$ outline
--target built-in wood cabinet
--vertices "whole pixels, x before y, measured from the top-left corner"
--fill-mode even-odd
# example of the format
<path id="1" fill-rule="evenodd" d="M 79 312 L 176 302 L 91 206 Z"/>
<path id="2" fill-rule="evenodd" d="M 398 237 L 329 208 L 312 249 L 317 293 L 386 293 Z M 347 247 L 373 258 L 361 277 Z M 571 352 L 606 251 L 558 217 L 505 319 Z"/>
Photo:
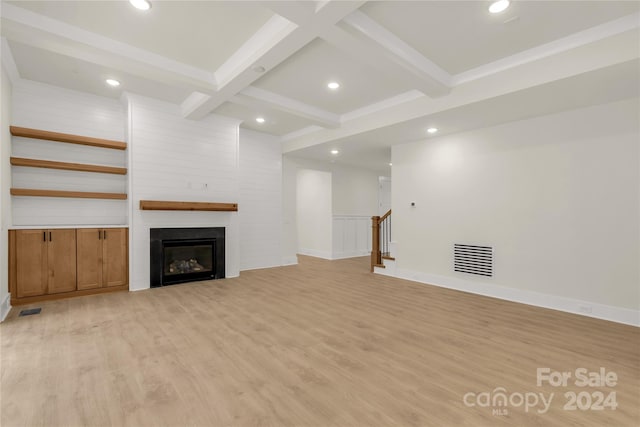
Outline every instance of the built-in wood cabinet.
<path id="1" fill-rule="evenodd" d="M 9 230 L 9 278 L 12 304 L 16 305 L 48 299 L 128 289 L 128 228 L 81 228 L 79 229 L 41 229 Z"/>
<path id="2" fill-rule="evenodd" d="M 46 236 L 46 230 L 19 230 L 13 232 L 14 238 L 13 250 L 15 261 L 15 270 L 14 279 L 17 285 L 15 294 L 19 298 L 43 295 L 47 293 L 48 276 L 48 268 Z"/>
<path id="3" fill-rule="evenodd" d="M 77 269 L 78 273 L 77 282 L 77 289 L 82 290 L 109 287 L 123 286 L 127 284 L 128 269 L 127 238 L 127 229 L 119 228 L 95 229 L 77 229 Z"/>
<path id="4" fill-rule="evenodd" d="M 48 284 L 47 291 L 48 294 L 54 294 L 66 292 L 70 292 L 76 290 L 76 230 L 72 229 L 56 229 L 52 230 L 47 230 L 45 238 L 48 238 L 47 245 Z"/>
<path id="5" fill-rule="evenodd" d="M 110 287 L 126 286 L 128 282 L 128 230 L 122 228 L 118 229 L 114 228 L 103 229 L 103 286 Z"/>
<path id="6" fill-rule="evenodd" d="M 76 289 L 76 238 L 75 229 L 57 229 L 53 230 L 16 230 L 15 245 L 16 266 L 15 271 L 16 289 L 18 298 L 28 297 L 72 291 Z"/>

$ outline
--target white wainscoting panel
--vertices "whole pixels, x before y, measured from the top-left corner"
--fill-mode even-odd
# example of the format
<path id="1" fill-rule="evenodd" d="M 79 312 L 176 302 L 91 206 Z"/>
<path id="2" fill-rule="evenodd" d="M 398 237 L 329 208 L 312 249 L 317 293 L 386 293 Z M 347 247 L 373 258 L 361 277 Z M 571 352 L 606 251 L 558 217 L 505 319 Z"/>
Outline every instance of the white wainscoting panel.
<path id="1" fill-rule="evenodd" d="M 333 248 L 332 258 L 336 259 L 356 257 L 370 255 L 371 249 L 371 216 L 362 216 L 334 215 L 332 221 L 332 250 Z"/>

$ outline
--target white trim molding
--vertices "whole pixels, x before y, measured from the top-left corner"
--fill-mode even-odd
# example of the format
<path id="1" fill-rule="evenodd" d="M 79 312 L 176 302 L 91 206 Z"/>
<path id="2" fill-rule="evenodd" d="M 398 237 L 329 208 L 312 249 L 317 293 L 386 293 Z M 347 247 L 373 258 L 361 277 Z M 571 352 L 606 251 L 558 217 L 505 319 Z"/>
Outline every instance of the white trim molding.
<path id="1" fill-rule="evenodd" d="M 298 264 L 298 259 L 297 255 L 292 255 L 294 256 L 287 256 L 282 258 L 282 261 L 281 266 L 285 266 L 296 265 Z"/>
<path id="2" fill-rule="evenodd" d="M 471 281 L 463 279 L 437 275 L 402 269 L 397 269 L 394 275 L 389 274 L 385 275 L 439 287 L 461 291 L 528 305 L 556 310 L 579 315 L 640 327 L 640 311 L 559 296 L 512 288 L 487 283 Z"/>
<path id="3" fill-rule="evenodd" d="M 313 249 L 309 249 L 301 248 L 298 250 L 298 254 L 320 258 L 328 260 L 332 260 L 332 253 L 329 251 L 322 251 Z"/>
<path id="4" fill-rule="evenodd" d="M 2 302 L 0 306 L 0 322 L 3 322 L 6 318 L 10 311 L 12 307 L 10 303 L 11 294 L 7 294 Z"/>
<path id="5" fill-rule="evenodd" d="M 370 256 L 370 251 L 352 251 L 348 252 L 341 252 L 333 253 L 332 258 L 332 260 L 336 260 L 352 258 L 359 257 Z"/>

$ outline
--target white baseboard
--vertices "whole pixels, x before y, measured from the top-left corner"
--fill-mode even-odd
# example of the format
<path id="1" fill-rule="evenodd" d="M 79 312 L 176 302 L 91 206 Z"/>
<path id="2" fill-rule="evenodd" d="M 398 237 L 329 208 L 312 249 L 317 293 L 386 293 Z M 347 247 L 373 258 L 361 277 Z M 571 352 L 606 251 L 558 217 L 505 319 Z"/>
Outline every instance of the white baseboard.
<path id="1" fill-rule="evenodd" d="M 335 253 L 332 255 L 332 259 L 334 260 L 351 258 L 358 257 L 368 256 L 372 253 L 369 251 L 353 251 L 351 252 L 347 252 Z"/>
<path id="2" fill-rule="evenodd" d="M 291 256 L 283 257 L 282 260 L 281 266 L 296 265 L 298 264 L 298 260 L 297 255 L 295 255 Z"/>
<path id="3" fill-rule="evenodd" d="M 313 249 L 305 249 L 303 248 L 298 250 L 298 254 L 304 255 L 331 260 L 332 256 L 331 252 L 327 251 L 321 251 Z"/>
<path id="4" fill-rule="evenodd" d="M 393 277 L 409 280 L 445 288 L 457 290 L 524 304 L 551 309 L 610 321 L 640 327 L 640 311 L 601 304 L 592 302 L 512 288 L 491 284 L 466 280 L 458 278 L 430 274 L 402 269 L 397 269 Z"/>
<path id="5" fill-rule="evenodd" d="M 267 263 L 260 265 L 256 265 L 241 267 L 240 270 L 240 274 L 244 271 L 258 270 L 263 269 L 267 269 L 272 268 L 279 267 L 282 265 L 280 264 L 265 264 Z M 227 276 L 230 277 L 232 276 Z"/>
<path id="6" fill-rule="evenodd" d="M 10 299 L 11 295 L 7 294 L 2 302 L 0 306 L 0 322 L 4 321 L 9 313 L 12 307 L 11 308 Z"/>

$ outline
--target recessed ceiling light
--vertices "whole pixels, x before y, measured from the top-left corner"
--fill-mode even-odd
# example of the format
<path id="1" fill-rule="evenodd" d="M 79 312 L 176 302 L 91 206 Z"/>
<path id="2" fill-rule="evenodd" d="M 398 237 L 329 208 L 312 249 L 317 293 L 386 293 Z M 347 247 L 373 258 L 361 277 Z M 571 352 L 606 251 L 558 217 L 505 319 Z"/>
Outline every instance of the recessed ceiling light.
<path id="1" fill-rule="evenodd" d="M 499 0 L 494 2 L 489 6 L 489 12 L 494 14 L 499 13 L 505 10 L 509 7 L 511 1 L 507 0 Z"/>
<path id="2" fill-rule="evenodd" d="M 120 84 L 121 83 L 117 80 L 113 79 L 106 79 L 105 82 L 109 85 L 113 87 L 118 87 Z"/>
<path id="3" fill-rule="evenodd" d="M 331 154 L 335 155 L 339 154 L 339 151 L 335 149 L 330 151 L 331 153 Z"/>
<path id="4" fill-rule="evenodd" d="M 427 132 L 431 134 L 433 134 L 439 131 L 438 130 L 438 129 L 434 127 L 431 127 L 427 129 Z"/>
<path id="5" fill-rule="evenodd" d="M 389 166 L 392 166 L 392 163 L 389 163 Z"/>
<path id="6" fill-rule="evenodd" d="M 151 7 L 151 3 L 147 0 L 129 0 L 130 4 L 136 8 L 140 10 L 149 10 Z"/>
<path id="7" fill-rule="evenodd" d="M 257 117 L 256 120 L 256 122 L 261 123 L 261 124 L 265 122 L 265 119 L 262 117 Z"/>
<path id="8" fill-rule="evenodd" d="M 339 88 L 340 86 L 341 85 L 337 82 L 333 81 L 327 84 L 327 87 L 332 90 L 335 90 Z"/>

